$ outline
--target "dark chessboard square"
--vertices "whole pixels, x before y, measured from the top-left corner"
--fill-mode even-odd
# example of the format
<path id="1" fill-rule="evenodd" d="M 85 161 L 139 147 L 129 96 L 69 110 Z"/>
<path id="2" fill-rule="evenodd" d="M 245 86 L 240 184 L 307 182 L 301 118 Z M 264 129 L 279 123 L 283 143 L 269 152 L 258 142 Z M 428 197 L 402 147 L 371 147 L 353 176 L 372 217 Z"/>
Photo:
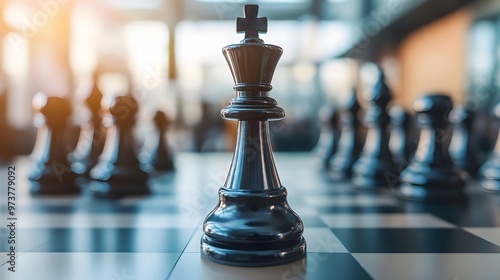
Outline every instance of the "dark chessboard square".
<path id="1" fill-rule="evenodd" d="M 306 257 L 294 262 L 288 264 L 276 266 L 254 268 L 226 266 L 211 262 L 201 257 L 199 253 L 184 253 L 174 268 L 169 278 L 173 280 L 196 279 L 211 279 L 215 280 L 224 279 L 258 279 L 262 280 L 281 279 L 287 280 L 298 279 L 328 280 L 333 279 L 353 279 L 357 280 L 372 279 L 369 275 L 353 257 L 347 253 L 308 253 Z"/>
<path id="2" fill-rule="evenodd" d="M 445 204 L 433 204 L 417 206 L 415 205 L 410 205 L 407 209 L 417 209 L 432 213 L 437 216 L 461 227 L 500 227 L 500 212 L 498 208 L 493 205 L 500 205 L 500 196 L 493 196 L 483 192 L 469 195 L 465 203 Z"/>
<path id="3" fill-rule="evenodd" d="M 34 229 L 18 230 L 27 236 L 47 236 L 51 239 L 41 246 L 35 248 L 33 252 L 128 252 L 151 253 L 181 253 L 189 240 L 193 232 L 193 229 L 144 229 L 122 228 L 86 228 L 76 229 L 56 228 L 54 229 Z"/>
<path id="4" fill-rule="evenodd" d="M 461 229 L 455 228 L 396 228 L 337 228 L 331 229 L 346 248 L 352 253 L 500 253 L 500 247 L 483 239 Z"/>

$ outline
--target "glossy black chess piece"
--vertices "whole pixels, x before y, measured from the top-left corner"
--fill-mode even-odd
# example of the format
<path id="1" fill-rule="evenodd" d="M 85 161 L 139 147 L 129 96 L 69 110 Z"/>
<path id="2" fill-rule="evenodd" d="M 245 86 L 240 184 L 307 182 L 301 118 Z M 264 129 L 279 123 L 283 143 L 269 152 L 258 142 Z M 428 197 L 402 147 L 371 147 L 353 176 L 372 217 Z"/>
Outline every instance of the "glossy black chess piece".
<path id="1" fill-rule="evenodd" d="M 477 176 L 481 165 L 480 161 L 478 157 L 478 152 L 475 140 L 473 127 L 474 123 L 474 112 L 465 106 L 456 106 L 450 114 L 450 120 L 453 124 L 453 133 L 450 145 L 450 154 L 456 166 L 466 171 L 470 176 L 475 177 Z"/>
<path id="2" fill-rule="evenodd" d="M 76 174 L 71 170 L 69 162 L 67 158 L 71 147 L 68 141 L 68 124 L 71 114 L 71 107 L 70 102 L 66 99 L 58 97 L 48 97 L 41 93 L 37 93 L 33 100 L 33 106 L 35 113 L 34 123 L 38 128 L 36 143 L 30 158 L 34 164 L 28 172 L 28 177 L 31 182 L 30 192 L 34 194 L 48 195 L 67 194 L 72 194 L 77 193 L 81 190 L 75 185 Z"/>
<path id="3" fill-rule="evenodd" d="M 221 112 L 222 118 L 238 120 L 238 129 L 237 144 L 228 176 L 225 185 L 219 189 L 219 203 L 206 218 L 203 225 L 204 234 L 201 240 L 201 249 L 202 255 L 213 261 L 224 264 L 239 266 L 268 266 L 290 262 L 303 257 L 306 252 L 306 244 L 303 236 L 303 223 L 296 213 L 292 211 L 287 202 L 287 191 L 281 184 L 274 163 L 270 141 L 268 120 L 276 120 L 284 117 L 284 110 L 278 107 L 276 101 L 267 95 L 272 88 L 270 84 L 275 69 L 283 50 L 277 46 L 265 44 L 258 37 L 258 32 L 265 32 L 267 28 L 267 18 L 257 18 L 258 5 L 245 5 L 244 9 L 246 18 L 237 20 L 238 32 L 245 32 L 245 38 L 241 43 L 228 46 L 222 50 L 230 68 L 235 82 L 236 97 Z"/>
<path id="4" fill-rule="evenodd" d="M 322 159 L 322 165 L 325 170 L 329 170 L 331 166 L 330 167 L 331 160 L 337 151 L 338 146 L 340 137 L 340 113 L 338 109 L 333 109 L 328 120 L 328 125 L 330 132 L 330 140 L 327 147 L 324 155 Z"/>
<path id="5" fill-rule="evenodd" d="M 391 120 L 388 111 L 388 106 L 392 99 L 390 92 L 385 82 L 382 73 L 373 88 L 365 98 L 369 105 L 365 115 L 364 121 L 365 125 L 368 129 L 364 145 L 360 156 L 353 166 L 353 174 L 352 181 L 355 187 L 360 189 L 371 190 L 383 187 L 396 187 L 398 183 L 399 173 L 398 163 L 394 159 L 393 155 L 389 147 L 390 131 L 390 124 Z"/>
<path id="6" fill-rule="evenodd" d="M 157 137 L 151 137 L 147 139 L 143 149 L 139 155 L 139 160 L 140 160 L 144 170 L 151 171 L 165 172 L 174 170 L 174 162 L 172 153 L 168 146 L 167 137 L 167 132 L 170 122 L 165 113 L 161 111 L 157 111 L 154 117 L 154 121 L 157 132 Z"/>
<path id="7" fill-rule="evenodd" d="M 408 167 L 401 172 L 400 179 L 401 183 L 398 190 L 399 195 L 403 198 L 415 200 L 430 201 L 436 200 L 447 201 L 460 200 L 464 198 L 465 179 L 463 174 L 454 164 L 449 153 L 449 114 L 453 107 L 452 100 L 447 95 L 434 94 L 419 97 L 414 103 L 413 107 L 416 113 L 417 123 L 421 129 L 418 146 L 416 151 Z"/>
<path id="8" fill-rule="evenodd" d="M 396 160 L 402 167 L 406 167 L 410 160 L 412 155 L 415 151 L 418 138 L 415 138 L 414 127 L 414 121 L 412 115 L 400 106 L 394 106 L 390 109 L 389 114 L 391 119 L 392 127 L 390 139 L 389 146 L 393 154 L 396 158 Z"/>
<path id="9" fill-rule="evenodd" d="M 497 138 L 495 147 L 488 159 L 483 165 L 480 169 L 481 181 L 481 185 L 486 191 L 500 192 L 500 129 Z M 499 123 L 500 117 L 500 103 L 494 108 L 493 113 L 495 118 Z"/>
<path id="10" fill-rule="evenodd" d="M 97 164 L 90 170 L 90 176 L 92 180 L 88 186 L 94 196 L 106 198 L 118 198 L 136 195 L 145 195 L 150 193 L 148 185 L 149 175 L 140 168 L 140 163 L 136 155 L 136 143 L 133 131 L 136 121 L 136 116 L 138 112 L 138 103 L 134 97 L 130 96 L 116 96 L 109 103 L 103 102 L 103 107 L 104 115 L 103 122 L 107 129 L 105 145 Z"/>
<path id="11" fill-rule="evenodd" d="M 357 100 L 356 90 L 352 89 L 346 103 L 342 105 L 343 109 L 340 118 L 340 136 L 337 151 L 333 156 L 330 163 L 331 169 L 329 173 L 331 178 L 335 180 L 343 180 L 351 178 L 352 172 L 352 167 L 354 163 L 359 157 L 363 144 L 363 140 L 361 134 L 362 123 L 360 121 L 358 117 L 361 108 Z"/>
<path id="12" fill-rule="evenodd" d="M 88 176 L 91 169 L 97 164 L 99 155 L 101 154 L 104 147 L 106 133 L 106 129 L 102 123 L 102 114 L 101 103 L 103 95 L 98 88 L 96 83 L 94 83 L 93 87 L 85 99 L 85 102 L 91 114 L 89 122 L 82 126 L 79 138 L 75 150 L 69 155 L 69 159 L 71 162 L 71 168 L 75 173 Z"/>

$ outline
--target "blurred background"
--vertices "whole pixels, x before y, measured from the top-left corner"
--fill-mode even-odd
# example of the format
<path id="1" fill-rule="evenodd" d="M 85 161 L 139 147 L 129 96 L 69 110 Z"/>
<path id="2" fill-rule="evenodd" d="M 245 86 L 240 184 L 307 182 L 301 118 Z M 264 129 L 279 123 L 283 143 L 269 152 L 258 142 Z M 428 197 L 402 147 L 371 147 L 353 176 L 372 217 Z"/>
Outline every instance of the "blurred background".
<path id="1" fill-rule="evenodd" d="M 234 95 L 232 77 L 220 49 L 227 45 L 238 43 L 244 36 L 235 32 L 235 17 L 243 15 L 243 5 L 248 1 L 232 0 L 0 0 L 0 45 L 0 132 L 3 154 L 30 154 L 36 137 L 31 102 L 35 93 L 42 91 L 51 96 L 64 96 L 74 103 L 73 129 L 77 140 L 79 127 L 89 119 L 81 98 L 96 85 L 105 96 L 130 93 L 134 95 L 141 105 L 137 134 L 140 139 L 155 127 L 150 122 L 156 110 L 163 110 L 173 122 L 168 135 L 174 150 L 205 152 L 233 150 L 234 146 L 236 123 L 221 120 L 219 113 Z M 259 16 L 269 17 L 268 33 L 260 36 L 266 43 L 280 46 L 285 50 L 274 76 L 271 94 L 286 111 L 287 117 L 271 126 L 273 146 L 276 151 L 309 151 L 321 144 L 321 136 L 330 112 L 339 106 L 353 87 L 361 93 L 374 83 L 370 75 L 363 76 L 360 69 L 370 63 L 376 63 L 383 69 L 394 97 L 394 103 L 410 111 L 412 102 L 422 93 L 439 91 L 450 95 L 457 104 L 467 102 L 488 120 L 489 110 L 499 101 L 500 77 L 500 0 L 258 0 L 250 2 L 260 5 Z"/>

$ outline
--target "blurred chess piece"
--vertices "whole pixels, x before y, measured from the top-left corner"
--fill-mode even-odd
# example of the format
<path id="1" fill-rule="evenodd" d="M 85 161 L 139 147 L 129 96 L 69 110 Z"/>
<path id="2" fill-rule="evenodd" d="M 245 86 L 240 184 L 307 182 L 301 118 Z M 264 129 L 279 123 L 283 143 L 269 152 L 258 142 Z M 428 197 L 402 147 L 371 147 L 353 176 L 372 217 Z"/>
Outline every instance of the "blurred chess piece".
<path id="1" fill-rule="evenodd" d="M 410 160 L 416 148 L 417 138 L 415 138 L 414 127 L 414 120 L 411 114 L 406 111 L 405 109 L 400 106 L 393 106 L 389 112 L 391 119 L 392 127 L 391 134 L 389 142 L 389 146 L 398 163 L 403 167 L 406 167 Z"/>
<path id="2" fill-rule="evenodd" d="M 71 114 L 71 107 L 70 102 L 66 99 L 58 97 L 48 97 L 41 93 L 37 93 L 33 100 L 33 106 L 35 113 L 35 124 L 38 128 L 36 143 L 32 153 L 31 158 L 34 164 L 28 173 L 28 178 L 32 181 L 31 192 L 37 194 L 62 194 L 77 193 L 81 190 L 75 186 L 75 182 L 76 174 L 71 170 L 69 162 L 67 158 L 71 147 L 68 141 L 68 124 Z"/>
<path id="3" fill-rule="evenodd" d="M 102 122 L 102 114 L 101 103 L 103 95 L 97 86 L 97 81 L 95 81 L 91 90 L 85 98 L 85 103 L 91 114 L 89 121 L 82 126 L 79 138 L 75 150 L 68 156 L 72 164 L 71 167 L 77 174 L 88 176 L 91 169 L 97 164 L 99 155 L 102 153 L 104 146 L 106 135 L 106 129 Z"/>
<path id="4" fill-rule="evenodd" d="M 407 199 L 427 201 L 448 201 L 461 200 L 465 198 L 465 180 L 462 172 L 454 164 L 449 153 L 449 143 L 448 130 L 450 125 L 449 114 L 453 107 L 452 99 L 446 95 L 436 94 L 430 94 L 420 97 L 415 101 L 413 106 L 416 113 L 417 123 L 421 129 L 419 141 L 417 149 L 408 167 L 401 172 L 400 178 L 399 195 Z"/>
<path id="5" fill-rule="evenodd" d="M 139 159 L 145 171 L 149 171 L 166 172 L 174 170 L 174 164 L 172 152 L 168 146 L 167 135 L 168 129 L 171 124 L 165 113 L 161 111 L 157 111 L 154 117 L 154 123 L 156 128 L 157 134 L 152 137 L 147 137 L 144 147 L 139 155 Z"/>
<path id="6" fill-rule="evenodd" d="M 104 148 L 100 156 L 97 164 L 90 170 L 90 176 L 92 180 L 89 184 L 89 189 L 94 196 L 106 198 L 119 198 L 129 196 L 150 194 L 147 182 L 149 178 L 147 173 L 140 168 L 140 164 L 136 154 L 136 141 L 133 132 L 136 122 L 136 117 L 139 105 L 135 98 L 131 96 L 116 96 L 109 103 L 103 102 L 103 109 L 105 113 L 103 121 L 107 129 L 107 134 Z"/>
<path id="7" fill-rule="evenodd" d="M 329 170 L 331 166 L 330 167 L 331 160 L 337 151 L 339 143 L 340 135 L 341 131 L 340 130 L 340 113 L 338 109 L 334 108 L 329 112 L 329 116 L 326 121 L 328 126 L 329 132 L 329 137 L 327 145 L 322 157 L 322 165 L 325 170 Z"/>
<path id="8" fill-rule="evenodd" d="M 497 138 L 495 147 L 488 159 L 480 169 L 481 179 L 481 184 L 484 189 L 488 191 L 500 192 L 500 129 Z M 500 103 L 496 105 L 493 111 L 496 120 L 497 124 L 500 120 Z"/>
<path id="9" fill-rule="evenodd" d="M 352 174 L 352 167 L 354 163 L 359 157 L 363 144 L 363 140 L 361 134 L 360 135 L 362 125 L 358 118 L 361 108 L 357 100 L 356 90 L 353 88 L 346 103 L 342 107 L 342 111 L 340 117 L 340 136 L 337 151 L 332 157 L 330 164 L 331 168 L 330 175 L 334 180 L 343 180 L 351 178 Z"/>
<path id="10" fill-rule="evenodd" d="M 475 136 L 473 127 L 474 123 L 474 112 L 464 106 L 456 106 L 450 114 L 450 120 L 454 126 L 452 138 L 450 145 L 450 154 L 456 166 L 466 171 L 470 176 L 475 177 L 477 176 L 481 165 L 478 158 L 478 151 L 475 140 Z"/>
<path id="11" fill-rule="evenodd" d="M 375 84 L 370 92 L 365 98 L 369 105 L 365 115 L 364 121 L 365 125 L 368 129 L 366 139 L 360 156 L 353 166 L 353 184 L 358 188 L 366 190 L 372 190 L 384 187 L 396 187 L 398 183 L 400 169 L 398 165 L 395 161 L 392 153 L 389 148 L 390 130 L 389 131 L 391 119 L 388 112 L 388 106 L 392 99 L 389 89 L 385 82 L 383 74 L 380 74 L 379 80 Z"/>

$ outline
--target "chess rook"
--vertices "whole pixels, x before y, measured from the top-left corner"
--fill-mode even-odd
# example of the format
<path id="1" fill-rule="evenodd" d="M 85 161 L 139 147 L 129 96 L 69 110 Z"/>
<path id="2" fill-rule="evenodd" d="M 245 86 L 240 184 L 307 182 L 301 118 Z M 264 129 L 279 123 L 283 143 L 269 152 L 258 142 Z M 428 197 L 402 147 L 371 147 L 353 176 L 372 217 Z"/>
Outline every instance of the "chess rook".
<path id="1" fill-rule="evenodd" d="M 270 84 L 275 69 L 283 50 L 277 46 L 265 44 L 258 38 L 258 26 L 246 25 L 249 30 L 241 44 L 230 45 L 224 48 L 223 53 L 233 74 L 237 96 L 221 111 L 222 118 L 238 120 L 238 128 L 237 145 L 226 182 L 219 190 L 219 203 L 206 218 L 203 225 L 204 234 L 201 240 L 202 255 L 213 261 L 224 264 L 239 266 L 268 266 L 290 262 L 305 256 L 306 244 L 302 236 L 303 226 L 301 219 L 292 211 L 287 202 L 287 191 L 281 184 L 274 163 L 270 141 L 268 120 L 276 120 L 284 117 L 284 110 L 278 107 L 276 101 L 267 95 L 272 88 Z M 245 5 L 245 14 L 257 17 L 258 5 Z"/>
<path id="2" fill-rule="evenodd" d="M 76 187 L 75 183 L 76 175 L 70 168 L 70 164 L 67 158 L 70 150 L 71 150 L 67 135 L 68 126 L 68 122 L 71 115 L 71 107 L 70 102 L 66 99 L 58 97 L 48 97 L 41 93 L 37 93 L 33 100 L 33 106 L 35 113 L 35 124 L 38 128 L 36 142 L 31 157 L 33 164 L 28 173 L 28 177 L 31 181 L 31 187 L 30 191 L 35 194 L 50 195 L 79 193 L 80 189 Z"/>
<path id="3" fill-rule="evenodd" d="M 111 198 L 119 198 L 134 195 L 142 195 L 149 194 L 149 189 L 147 183 L 149 177 L 147 173 L 141 170 L 139 161 L 136 155 L 136 143 L 133 133 L 133 129 L 136 122 L 136 117 L 138 110 L 138 104 L 135 98 L 131 96 L 117 96 L 110 101 L 109 104 L 104 103 L 103 106 L 105 113 L 103 121 L 107 129 L 107 134 L 104 148 L 97 164 L 90 172 L 90 176 L 93 180 L 89 185 L 90 190 L 96 197 Z"/>
<path id="4" fill-rule="evenodd" d="M 354 163 L 359 157 L 363 144 L 362 138 L 360 132 L 362 125 L 358 118 L 358 114 L 361 108 L 357 100 L 356 90 L 352 89 L 349 98 L 343 108 L 340 118 L 340 136 L 337 150 L 331 159 L 330 166 L 331 166 L 330 177 L 335 180 L 343 180 L 351 178 L 352 174 L 352 167 Z"/>
<path id="5" fill-rule="evenodd" d="M 371 190 L 382 187 L 394 187 L 398 184 L 399 173 L 398 166 L 394 159 L 389 147 L 390 132 L 389 127 L 391 121 L 387 109 L 392 97 L 382 75 L 381 75 L 369 95 L 365 97 L 366 101 L 370 104 L 366 112 L 364 121 L 365 125 L 368 129 L 364 146 L 359 159 L 353 164 L 353 176 L 352 180 L 355 187 L 367 190 Z"/>
<path id="6" fill-rule="evenodd" d="M 416 151 L 408 167 L 401 172 L 400 180 L 401 184 L 398 191 L 400 196 L 408 199 L 429 201 L 436 200 L 446 201 L 459 200 L 464 198 L 464 193 L 465 181 L 461 172 L 454 164 L 448 150 L 449 146 L 448 135 L 447 131 L 450 125 L 449 114 L 452 109 L 452 101 L 448 96 L 436 94 L 434 95 L 426 95 L 416 100 L 413 107 L 417 115 L 417 123 L 421 128 L 419 143 Z"/>
<path id="7" fill-rule="evenodd" d="M 91 90 L 85 99 L 86 104 L 91 113 L 91 117 L 88 123 L 82 127 L 75 151 L 69 155 L 72 170 L 79 174 L 88 176 L 91 169 L 97 164 L 99 155 L 101 154 L 104 147 L 106 133 L 106 129 L 102 123 L 102 114 L 101 103 L 103 95 L 97 87 L 97 83 L 95 82 Z"/>
<path id="8" fill-rule="evenodd" d="M 485 190 L 489 191 L 500 192 L 500 129 L 499 131 L 494 150 L 491 154 L 488 159 L 480 169 L 481 179 L 481 185 Z M 500 120 L 500 103 L 495 107 L 493 112 L 497 122 L 497 124 Z"/>

